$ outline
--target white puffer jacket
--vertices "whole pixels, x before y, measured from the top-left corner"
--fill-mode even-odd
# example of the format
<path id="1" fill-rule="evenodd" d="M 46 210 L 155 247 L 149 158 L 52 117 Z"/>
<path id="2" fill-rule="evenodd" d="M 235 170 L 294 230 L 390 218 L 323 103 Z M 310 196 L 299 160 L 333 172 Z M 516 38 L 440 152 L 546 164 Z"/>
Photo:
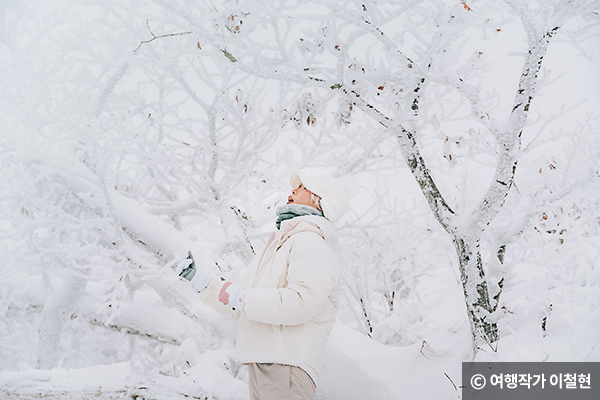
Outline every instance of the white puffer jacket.
<path id="1" fill-rule="evenodd" d="M 200 294 L 203 301 L 224 314 L 229 314 L 239 318 L 236 347 L 239 363 L 276 363 L 297 366 L 306 371 L 316 383 L 319 370 L 327 341 L 334 324 L 341 291 L 340 271 L 333 248 L 337 241 L 337 235 L 330 222 L 324 218 L 312 216 L 305 216 L 283 221 L 280 229 L 272 234 L 262 256 L 249 266 L 240 285 L 248 292 L 243 310 L 234 312 L 216 300 L 220 284 L 219 279 L 214 278 L 210 286 Z"/>

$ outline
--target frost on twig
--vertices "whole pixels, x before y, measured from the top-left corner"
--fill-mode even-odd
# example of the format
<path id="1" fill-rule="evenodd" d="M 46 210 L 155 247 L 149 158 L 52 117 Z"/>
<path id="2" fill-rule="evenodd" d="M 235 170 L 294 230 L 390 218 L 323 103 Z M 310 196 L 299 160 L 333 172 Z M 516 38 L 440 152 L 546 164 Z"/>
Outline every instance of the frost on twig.
<path id="1" fill-rule="evenodd" d="M 130 335 L 139 336 L 151 340 L 162 343 L 174 345 L 181 345 L 181 340 L 174 338 L 168 336 L 163 334 L 157 333 L 145 332 L 139 329 L 114 323 L 108 324 L 97 319 L 93 318 L 87 322 L 91 325 L 106 328 L 110 330 Z"/>
<path id="2" fill-rule="evenodd" d="M 148 43 L 152 42 L 157 39 L 162 38 L 192 34 L 193 32 L 190 31 L 186 32 L 182 32 L 167 34 L 156 36 L 152 31 L 149 25 L 149 23 L 147 19 L 146 21 L 146 25 L 148 29 L 148 30 L 152 36 L 152 38 L 148 40 L 142 41 L 137 48 L 133 51 L 134 53 L 141 48 L 142 45 Z"/>

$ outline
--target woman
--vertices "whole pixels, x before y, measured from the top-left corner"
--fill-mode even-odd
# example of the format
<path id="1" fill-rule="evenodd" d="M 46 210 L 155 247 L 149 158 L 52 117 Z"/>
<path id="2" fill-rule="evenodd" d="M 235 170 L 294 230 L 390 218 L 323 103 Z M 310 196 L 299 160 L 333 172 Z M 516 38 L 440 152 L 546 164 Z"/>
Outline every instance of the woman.
<path id="1" fill-rule="evenodd" d="M 329 335 L 333 327 L 341 290 L 340 271 L 334 250 L 338 235 L 331 223 L 340 217 L 348 205 L 348 193 L 333 177 L 321 175 L 311 176 L 295 171 L 289 178 L 293 189 L 286 205 L 277 208 L 276 231 L 272 233 L 262 254 L 248 268 L 241 282 L 237 283 L 208 275 L 195 267 L 191 254 L 180 265 L 180 277 L 189 281 L 198 291 L 202 300 L 222 313 L 239 318 L 236 346 L 239 363 L 249 365 L 250 400 L 291 399 L 314 399 L 318 372 Z"/>

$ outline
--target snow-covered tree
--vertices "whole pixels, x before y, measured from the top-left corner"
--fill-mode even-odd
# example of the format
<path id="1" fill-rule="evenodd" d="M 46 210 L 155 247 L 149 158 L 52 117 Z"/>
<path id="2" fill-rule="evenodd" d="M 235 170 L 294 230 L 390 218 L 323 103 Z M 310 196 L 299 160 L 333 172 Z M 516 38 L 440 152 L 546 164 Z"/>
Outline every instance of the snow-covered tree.
<path id="1" fill-rule="evenodd" d="M 561 320 L 584 332 L 593 332 L 600 318 L 589 309 L 598 305 L 599 166 L 598 116 L 579 112 L 595 108 L 584 102 L 561 107 L 561 95 L 581 102 L 547 66 L 549 56 L 559 65 L 556 49 L 570 49 L 573 70 L 594 57 L 585 51 L 598 36 L 598 9 L 594 1 L 322 1 L 313 2 L 138 0 L 107 2 L 87 1 L 48 3 L 49 11 L 10 1 L 0 6 L 0 164 L 0 321 L 2 370 L 72 368 L 126 361 L 146 372 L 176 377 L 186 368 L 209 365 L 239 383 L 244 373 L 229 360 L 233 328 L 203 308 L 173 278 L 172 267 L 189 250 L 225 275 L 236 276 L 263 244 L 265 231 L 272 228 L 273 208 L 287 197 L 287 177 L 294 168 L 314 167 L 356 177 L 364 189 L 353 199 L 354 207 L 339 225 L 346 292 L 339 319 L 376 340 L 414 350 L 418 357 L 453 353 L 460 360 L 475 356 L 479 348 L 496 350 L 505 336 L 517 336 L 520 343 L 554 334 Z M 464 297 L 467 319 L 451 316 L 448 322 L 424 306 L 436 292 Z M 451 350 L 433 340 L 433 319 L 453 336 L 457 331 L 467 350 Z M 572 350 L 573 359 L 595 359 L 593 339 L 581 339 Z M 209 382 L 192 389 L 181 389 L 187 395 L 208 396 Z M 454 297 L 435 302 L 459 309 Z M 549 356 L 543 350 L 531 358 L 541 361 Z M 528 314 L 527 329 L 517 329 Z"/>
<path id="2" fill-rule="evenodd" d="M 346 123 L 356 108 L 373 118 L 397 139 L 401 153 L 438 221 L 451 238 L 456 250 L 475 352 L 483 341 L 492 346 L 499 340 L 495 314 L 503 282 L 502 278 L 490 288 L 481 257 L 482 234 L 499 213 L 513 185 L 521 151 L 522 138 L 536 94 L 545 55 L 553 38 L 570 19 L 582 16 L 596 21 L 595 2 L 534 2 L 508 1 L 503 5 L 481 2 L 475 5 L 464 2 L 433 2 L 369 4 L 350 1 L 343 4 L 332 2 L 285 5 L 240 5 L 225 11 L 236 24 L 227 37 L 206 33 L 206 38 L 243 71 L 260 77 L 277 79 L 321 91 L 326 100 L 334 92 L 342 100 L 338 114 Z M 495 169 L 478 184 L 486 190 L 460 211 L 444 192 L 422 153 L 419 137 L 433 125 L 439 127 L 440 119 L 463 113 L 465 106 L 470 106 L 470 129 L 488 143 L 488 162 L 495 162 Z M 485 72 L 488 48 L 484 53 L 480 37 L 500 33 L 505 22 L 496 18 L 500 10 L 519 17 L 524 33 L 523 48 L 514 49 L 523 53 L 521 72 L 516 78 L 512 102 L 498 96 L 488 98 L 479 81 Z M 298 121 L 313 124 L 314 111 L 306 104 Z M 501 260 L 506 243 L 500 243 L 495 251 Z M 453 114 L 447 111 L 444 101 L 456 107 Z M 453 163 L 455 155 L 449 152 L 443 156 Z M 450 142 L 457 133 L 453 131 L 444 141 Z"/>

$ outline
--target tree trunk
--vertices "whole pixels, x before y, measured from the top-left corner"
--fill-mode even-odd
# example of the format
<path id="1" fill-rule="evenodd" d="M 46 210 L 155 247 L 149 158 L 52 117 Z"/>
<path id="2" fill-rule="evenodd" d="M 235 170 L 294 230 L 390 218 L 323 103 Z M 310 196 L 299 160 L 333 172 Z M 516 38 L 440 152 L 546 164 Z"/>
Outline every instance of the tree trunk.
<path id="1" fill-rule="evenodd" d="M 487 283 L 480 253 L 480 247 L 479 238 L 468 238 L 464 236 L 455 235 L 453 240 L 457 253 L 459 261 L 459 267 L 468 317 L 471 328 L 473 349 L 473 354 L 477 354 L 478 344 L 482 340 L 493 348 L 494 343 L 499 340 L 497 325 L 491 315 L 495 310 L 497 306 L 492 306 L 489 295 Z"/>
<path id="2" fill-rule="evenodd" d="M 494 192 L 482 201 L 478 212 L 468 218 L 470 223 L 460 230 L 458 226 L 458 217 L 440 192 L 419 150 L 415 134 L 407 130 L 364 101 L 356 93 L 343 90 L 348 96 L 353 96 L 352 103 L 357 106 L 380 122 L 383 126 L 393 129 L 405 161 L 428 203 L 436 219 L 451 237 L 456 248 L 467 310 L 472 336 L 473 355 L 476 355 L 481 339 L 493 347 L 499 338 L 496 321 L 492 321 L 491 313 L 495 310 L 491 304 L 487 283 L 480 254 L 480 234 L 491 220 L 487 220 L 481 223 L 481 219 L 494 214 L 490 210 L 499 211 L 514 176 L 514 168 L 510 169 L 510 184 L 494 182 L 504 190 L 496 194 L 495 185 L 490 191 Z M 506 169 L 498 167 L 501 172 Z"/>
<path id="3" fill-rule="evenodd" d="M 408 166 L 419 185 L 437 220 L 452 238 L 457 253 L 461 278 L 466 306 L 472 336 L 473 356 L 477 353 L 481 339 L 493 348 L 495 342 L 499 340 L 497 325 L 492 319 L 491 313 L 496 309 L 491 306 L 489 293 L 480 253 L 480 234 L 484 230 L 476 225 L 469 225 L 461 230 L 457 225 L 457 216 L 444 199 L 437 186 L 419 151 L 414 135 L 403 129 L 395 133 Z M 505 192 L 492 197 L 497 203 L 502 201 L 511 185 L 501 185 Z M 483 201 L 484 207 L 490 207 L 487 201 Z M 514 169 L 512 169 L 511 182 L 514 175 Z"/>
<path id="4" fill-rule="evenodd" d="M 42 369 L 52 369 L 60 366 L 62 353 L 61 344 L 62 333 L 65 326 L 72 316 L 76 311 L 85 290 L 86 280 L 80 277 L 74 276 L 67 276 L 64 281 L 55 288 L 54 292 L 44 306 L 41 316 L 41 322 L 39 331 L 38 354 L 37 368 Z"/>

